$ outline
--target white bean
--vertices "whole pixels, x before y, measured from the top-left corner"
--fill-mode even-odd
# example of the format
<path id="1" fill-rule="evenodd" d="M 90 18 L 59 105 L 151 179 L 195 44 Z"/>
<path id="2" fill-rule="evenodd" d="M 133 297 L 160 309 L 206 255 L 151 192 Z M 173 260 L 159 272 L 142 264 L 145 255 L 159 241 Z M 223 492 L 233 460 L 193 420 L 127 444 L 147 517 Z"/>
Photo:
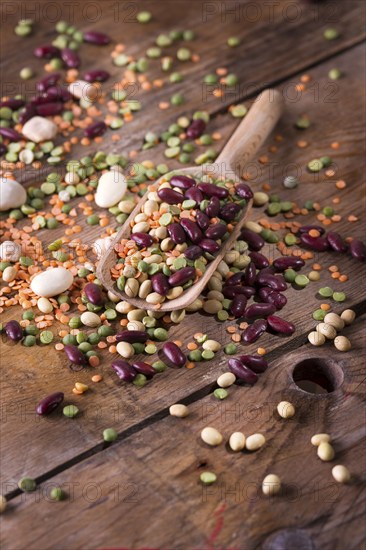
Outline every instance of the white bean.
<path id="1" fill-rule="evenodd" d="M 268 474 L 264 479 L 262 483 L 262 490 L 265 495 L 270 496 L 274 495 L 280 492 L 281 488 L 281 481 L 280 479 L 277 475 L 273 474 Z"/>
<path id="2" fill-rule="evenodd" d="M 217 385 L 222 388 L 226 388 L 229 387 L 235 383 L 236 377 L 233 373 L 229 372 L 226 372 L 219 376 L 217 380 Z"/>
<path id="3" fill-rule="evenodd" d="M 318 447 L 317 452 L 318 457 L 323 461 L 330 461 L 334 459 L 335 453 L 333 448 L 328 442 L 322 441 Z"/>
<path id="4" fill-rule="evenodd" d="M 314 332 L 310 332 L 308 336 L 308 339 L 311 344 L 315 346 L 320 346 L 324 344 L 326 340 L 325 336 L 319 332 L 317 331 L 312 331 Z"/>
<path id="5" fill-rule="evenodd" d="M 342 352 L 346 352 L 350 350 L 352 346 L 350 341 L 347 337 L 343 336 L 339 335 L 341 336 L 337 336 L 334 340 L 334 345 L 336 349 Z"/>
<path id="6" fill-rule="evenodd" d="M 264 445 L 266 441 L 265 437 L 261 434 L 260 433 L 256 433 L 246 438 L 245 446 L 247 450 L 251 451 L 255 451 L 259 449 Z"/>
<path id="7" fill-rule="evenodd" d="M 126 342 L 119 342 L 116 347 L 117 352 L 123 357 L 127 359 L 132 357 L 133 356 L 135 352 L 133 347 L 130 343 Z"/>
<path id="8" fill-rule="evenodd" d="M 318 447 L 322 442 L 325 442 L 329 443 L 331 442 L 331 438 L 329 434 L 324 433 L 320 433 L 312 436 L 311 440 L 311 444 Z"/>
<path id="9" fill-rule="evenodd" d="M 346 325 L 349 325 L 355 320 L 356 314 L 353 310 L 349 309 L 345 310 L 344 310 L 341 315 L 341 319 L 345 322 Z"/>
<path id="10" fill-rule="evenodd" d="M 351 476 L 349 470 L 343 465 L 337 465 L 332 468 L 332 475 L 337 482 L 342 483 L 346 483 L 350 481 Z"/>
<path id="11" fill-rule="evenodd" d="M 170 405 L 169 411 L 170 415 L 181 418 L 185 417 L 189 414 L 189 410 L 187 406 L 183 404 L 175 404 L 171 406 Z"/>
<path id="12" fill-rule="evenodd" d="M 238 452 L 244 449 L 246 440 L 245 435 L 241 432 L 235 432 L 231 434 L 229 441 L 229 445 L 231 449 L 235 452 Z"/>
<path id="13" fill-rule="evenodd" d="M 203 441 L 207 444 L 211 446 L 216 446 L 222 443 L 223 438 L 220 432 L 216 429 L 212 427 L 205 427 L 201 432 L 201 437 Z"/>
<path id="14" fill-rule="evenodd" d="M 286 401 L 281 401 L 277 406 L 277 410 L 279 415 L 283 418 L 285 419 L 293 417 L 295 414 L 295 408 L 290 402 Z"/>

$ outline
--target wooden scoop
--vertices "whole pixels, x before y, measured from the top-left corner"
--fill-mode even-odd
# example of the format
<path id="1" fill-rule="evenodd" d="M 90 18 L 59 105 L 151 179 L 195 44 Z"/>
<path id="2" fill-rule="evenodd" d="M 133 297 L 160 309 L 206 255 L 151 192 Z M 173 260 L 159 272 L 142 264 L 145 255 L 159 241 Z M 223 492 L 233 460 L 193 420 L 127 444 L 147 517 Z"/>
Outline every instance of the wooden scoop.
<path id="1" fill-rule="evenodd" d="M 216 177 L 226 177 L 235 181 L 240 181 L 240 176 L 246 164 L 257 152 L 276 124 L 283 110 L 283 102 L 281 94 L 275 90 L 268 89 L 261 93 L 255 101 L 248 114 L 239 125 L 225 146 L 215 163 L 175 170 L 163 176 L 149 187 L 150 191 L 156 190 L 162 178 L 170 177 L 176 173 L 194 176 L 200 172 L 212 175 Z M 202 277 L 177 298 L 172 300 L 167 300 L 158 305 L 150 304 L 143 299 L 137 297 L 131 298 L 117 288 L 116 282 L 111 278 L 111 270 L 118 259 L 113 247 L 124 238 L 129 238 L 131 231 L 130 223 L 140 211 L 148 196 L 147 191 L 115 237 L 109 248 L 100 259 L 97 270 L 97 277 L 109 291 L 138 308 L 147 310 L 170 311 L 184 308 L 195 300 L 200 294 L 225 254 L 237 239 L 251 209 L 252 201 L 251 199 L 241 213 L 241 218 L 236 224 L 232 232 L 213 261 L 209 263 L 208 267 Z"/>

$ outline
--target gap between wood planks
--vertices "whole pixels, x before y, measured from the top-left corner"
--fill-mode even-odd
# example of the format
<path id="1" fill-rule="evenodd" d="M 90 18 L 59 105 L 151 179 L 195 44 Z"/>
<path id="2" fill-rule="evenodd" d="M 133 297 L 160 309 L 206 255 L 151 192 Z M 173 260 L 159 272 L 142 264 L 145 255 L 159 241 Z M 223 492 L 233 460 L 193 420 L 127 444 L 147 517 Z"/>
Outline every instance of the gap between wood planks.
<path id="1" fill-rule="evenodd" d="M 36 478 L 37 485 L 42 484 L 57 475 L 63 472 L 110 447 L 109 443 L 101 442 L 60 465 L 52 469 Z M 148 427 L 169 416 L 169 408 L 166 407 L 145 418 L 136 424 L 118 433 L 118 442 L 126 441 L 125 440 Z M 292 352 L 301 348 L 307 344 L 307 336 L 308 330 L 280 346 L 273 351 L 266 354 L 266 358 L 270 361 L 276 360 L 285 352 Z M 208 396 L 216 386 L 216 382 L 211 382 L 180 400 L 182 404 L 189 405 L 198 401 Z M 356 313 L 356 319 L 366 313 L 366 300 L 365 299 L 351 307 Z M 7 500 L 12 500 L 23 493 L 19 488 L 4 495 Z"/>

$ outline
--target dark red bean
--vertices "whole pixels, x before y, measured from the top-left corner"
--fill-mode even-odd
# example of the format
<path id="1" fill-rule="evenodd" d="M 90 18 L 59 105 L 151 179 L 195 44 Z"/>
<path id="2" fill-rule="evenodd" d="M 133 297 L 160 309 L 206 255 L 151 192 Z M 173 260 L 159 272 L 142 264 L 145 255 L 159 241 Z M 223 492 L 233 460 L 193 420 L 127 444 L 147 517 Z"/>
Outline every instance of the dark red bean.
<path id="1" fill-rule="evenodd" d="M 210 218 L 203 212 L 199 210 L 196 213 L 196 222 L 200 228 L 201 229 L 204 231 L 210 226 Z"/>
<path id="2" fill-rule="evenodd" d="M 193 244 L 199 244 L 199 243 L 203 238 L 203 234 L 201 230 L 196 223 L 189 219 L 185 218 L 184 218 L 180 220 L 180 224 L 183 228 L 185 232 L 186 233 Z"/>
<path id="3" fill-rule="evenodd" d="M 0 108 L 4 107 L 8 107 L 13 110 L 16 110 L 24 106 L 25 104 L 25 100 L 21 99 L 18 99 L 13 98 L 1 101 L 0 102 Z"/>
<path id="4" fill-rule="evenodd" d="M 243 355 L 238 358 L 243 364 L 249 368 L 254 372 L 258 374 L 265 372 L 268 367 L 268 362 L 261 356 L 247 355 Z"/>
<path id="5" fill-rule="evenodd" d="M 282 294 L 269 288 L 270 287 L 262 287 L 259 291 L 259 295 L 262 301 L 273 304 L 276 308 L 278 310 L 282 309 L 286 304 L 287 302 L 287 298 Z"/>
<path id="6" fill-rule="evenodd" d="M 196 185 L 196 181 L 192 178 L 187 176 L 181 175 L 173 175 L 170 180 L 169 182 L 172 187 L 176 187 L 183 190 L 187 190 L 192 187 Z"/>
<path id="7" fill-rule="evenodd" d="M 157 372 L 151 365 L 145 362 L 139 361 L 137 361 L 132 363 L 132 367 L 139 373 L 147 377 L 145 378 L 151 379 Z"/>
<path id="8" fill-rule="evenodd" d="M 326 238 L 318 237 L 311 237 L 309 234 L 303 233 L 300 236 L 300 238 L 302 245 L 314 251 L 321 252 L 325 251 L 329 249 L 329 244 Z"/>
<path id="9" fill-rule="evenodd" d="M 60 113 L 64 110 L 64 104 L 61 102 L 51 102 L 53 103 L 48 103 L 41 105 L 36 106 L 36 111 L 37 115 L 42 116 L 52 116 L 56 115 Z"/>
<path id="10" fill-rule="evenodd" d="M 36 113 L 35 106 L 31 104 L 28 104 L 21 112 L 19 116 L 19 121 L 22 125 L 23 124 L 36 115 Z"/>
<path id="11" fill-rule="evenodd" d="M 247 303 L 247 297 L 243 294 L 239 294 L 235 295 L 232 302 L 230 306 L 230 311 L 234 317 L 238 318 L 243 316 L 244 314 Z"/>
<path id="12" fill-rule="evenodd" d="M 180 193 L 179 192 L 169 188 L 162 188 L 160 189 L 159 189 L 157 194 L 162 201 L 168 204 L 174 205 L 180 204 L 184 201 L 184 196 Z"/>
<path id="13" fill-rule="evenodd" d="M 78 349 L 75 345 L 64 345 L 64 350 L 68 358 L 73 364 L 80 365 L 85 365 L 87 361 L 86 362 L 86 357 L 83 352 Z"/>
<path id="14" fill-rule="evenodd" d="M 87 31 L 83 33 L 83 40 L 88 43 L 98 45 L 106 45 L 110 43 L 110 38 L 105 34 L 100 32 L 94 31 Z"/>
<path id="15" fill-rule="evenodd" d="M 241 286 L 227 286 L 223 288 L 222 292 L 226 298 L 233 299 L 236 295 L 240 294 L 245 296 L 248 298 L 252 297 L 255 293 L 255 289 L 251 287 Z"/>
<path id="16" fill-rule="evenodd" d="M 218 197 L 213 196 L 209 201 L 209 202 L 205 210 L 205 212 L 210 218 L 215 217 L 219 214 L 220 208 L 220 201 Z"/>
<path id="17" fill-rule="evenodd" d="M 58 81 L 59 81 L 61 77 L 61 73 L 57 72 L 55 72 L 49 74 L 45 77 L 38 81 L 36 86 L 38 91 L 43 92 L 45 92 L 49 88 L 56 85 Z"/>
<path id="18" fill-rule="evenodd" d="M 146 233 L 141 232 L 138 232 L 131 234 L 131 239 L 138 244 L 138 246 L 146 248 L 150 247 L 153 243 L 154 241 L 152 236 Z"/>
<path id="19" fill-rule="evenodd" d="M 262 275 L 266 274 L 275 275 L 276 273 L 276 272 L 275 268 L 271 265 L 267 267 L 262 269 L 261 272 Z"/>
<path id="20" fill-rule="evenodd" d="M 252 385 L 256 383 L 258 379 L 258 375 L 242 363 L 239 359 L 231 358 L 228 362 L 228 366 L 230 371 L 235 375 L 238 380 L 246 383 Z"/>
<path id="21" fill-rule="evenodd" d="M 170 289 L 170 284 L 169 284 L 167 276 L 162 273 L 155 273 L 151 278 L 152 287 L 154 291 L 163 296 L 166 296 Z"/>
<path id="22" fill-rule="evenodd" d="M 36 408 L 36 413 L 39 415 L 45 415 L 49 414 L 55 410 L 63 401 L 64 397 L 64 393 L 60 392 L 56 392 L 49 395 L 42 399 L 38 404 Z"/>
<path id="23" fill-rule="evenodd" d="M 326 236 L 326 238 L 331 248 L 336 252 L 341 253 L 345 253 L 347 250 L 347 246 L 343 240 L 340 234 L 335 232 L 329 232 Z"/>
<path id="24" fill-rule="evenodd" d="M 0 156 L 3 156 L 8 150 L 6 146 L 2 143 L 0 143 Z"/>
<path id="25" fill-rule="evenodd" d="M 69 48 L 63 48 L 61 51 L 61 57 L 65 64 L 68 68 L 78 68 L 80 65 L 80 59 L 76 51 Z"/>
<path id="26" fill-rule="evenodd" d="M 83 76 L 83 79 L 88 82 L 104 82 L 110 78 L 110 74 L 107 71 L 103 70 L 92 70 L 85 72 Z"/>
<path id="27" fill-rule="evenodd" d="M 199 190 L 203 192 L 206 196 L 211 197 L 216 197 L 220 199 L 224 199 L 224 198 L 228 197 L 229 193 L 228 189 L 226 187 L 222 187 L 214 184 L 204 182 L 200 182 L 197 186 Z"/>
<path id="28" fill-rule="evenodd" d="M 268 327 L 270 329 L 275 333 L 282 334 L 288 336 L 292 335 L 295 331 L 295 325 L 279 317 L 274 315 L 270 315 L 267 319 Z"/>
<path id="29" fill-rule="evenodd" d="M 135 343 L 144 343 L 148 340 L 148 336 L 147 332 L 142 331 L 138 330 L 124 330 L 117 334 L 116 335 L 116 341 L 119 342 L 127 342 L 132 344 Z"/>
<path id="30" fill-rule="evenodd" d="M 34 96 L 30 99 L 31 104 L 35 106 L 36 107 L 40 105 L 45 105 L 43 104 L 51 103 L 55 101 L 55 99 L 50 97 L 47 92 L 45 92 L 40 95 Z"/>
<path id="31" fill-rule="evenodd" d="M 221 208 L 219 212 L 219 216 L 226 221 L 229 222 L 233 221 L 237 216 L 241 210 L 241 208 L 238 204 L 234 203 L 228 203 Z"/>
<path id="32" fill-rule="evenodd" d="M 241 230 L 240 238 L 247 242 L 248 245 L 250 250 L 254 251 L 258 251 L 262 249 L 265 244 L 265 242 L 263 238 L 258 234 L 248 229 L 245 228 Z"/>
<path id="33" fill-rule="evenodd" d="M 242 334 L 242 340 L 245 345 L 251 344 L 257 341 L 260 337 L 267 329 L 267 321 L 263 319 L 259 319 L 245 329 Z"/>
<path id="34" fill-rule="evenodd" d="M 185 191 L 184 198 L 186 199 L 193 200 L 198 204 L 200 204 L 204 199 L 203 193 L 196 187 L 191 187 Z"/>
<path id="35" fill-rule="evenodd" d="M 359 261 L 365 261 L 366 259 L 366 246 L 363 242 L 359 240 L 353 239 L 350 244 L 350 250 L 352 257 Z"/>
<path id="36" fill-rule="evenodd" d="M 14 142 L 19 141 L 23 139 L 23 136 L 18 132 L 12 128 L 4 127 L 0 127 L 0 135 L 12 142 Z"/>
<path id="37" fill-rule="evenodd" d="M 205 129 L 206 125 L 205 121 L 202 119 L 198 118 L 198 119 L 192 121 L 188 128 L 187 127 L 186 135 L 188 139 L 196 139 L 202 135 Z"/>
<path id="38" fill-rule="evenodd" d="M 48 59 L 55 58 L 59 58 L 61 54 L 61 53 L 60 49 L 56 47 L 51 44 L 47 44 L 45 45 L 39 46 L 34 49 L 33 53 L 35 57 L 40 58 L 44 58 Z"/>
<path id="39" fill-rule="evenodd" d="M 70 93 L 67 89 L 60 86 L 51 86 L 51 87 L 47 89 L 47 93 L 46 95 L 49 99 L 53 101 L 58 100 L 64 102 L 68 101 L 72 99 L 72 95 Z"/>
<path id="40" fill-rule="evenodd" d="M 23 330 L 21 326 L 18 321 L 14 320 L 10 320 L 12 321 L 7 322 L 5 326 L 5 332 L 8 338 L 13 341 L 20 341 L 23 337 Z"/>
<path id="41" fill-rule="evenodd" d="M 300 227 L 298 230 L 299 233 L 309 233 L 309 231 L 314 230 L 318 231 L 321 234 L 319 235 L 323 235 L 325 233 L 325 229 L 321 226 L 317 225 L 307 225 Z"/>
<path id="42" fill-rule="evenodd" d="M 252 261 L 257 269 L 261 270 L 269 266 L 269 261 L 264 255 L 259 252 L 254 251 L 250 251 L 249 255 Z"/>
<path id="43" fill-rule="evenodd" d="M 273 275 L 268 273 L 258 272 L 256 279 L 256 283 L 260 286 L 269 287 L 273 290 L 279 291 L 283 291 L 287 289 L 287 285 L 282 275 Z"/>
<path id="44" fill-rule="evenodd" d="M 99 121 L 92 124 L 87 127 L 84 131 L 84 135 L 89 138 L 92 138 L 103 135 L 106 131 L 107 130 L 107 126 L 103 121 Z"/>
<path id="45" fill-rule="evenodd" d="M 227 231 L 227 225 L 223 223 L 215 223 L 210 226 L 205 233 L 205 236 L 209 239 L 213 239 L 215 240 L 220 239 L 224 236 Z"/>
<path id="46" fill-rule="evenodd" d="M 235 185 L 236 193 L 238 196 L 247 200 L 249 200 L 253 197 L 253 193 L 251 189 L 247 184 L 242 183 Z"/>
<path id="47" fill-rule="evenodd" d="M 167 228 L 168 233 L 172 241 L 176 244 L 181 244 L 186 242 L 187 238 L 184 230 L 182 226 L 178 223 L 171 223 Z"/>
<path id="48" fill-rule="evenodd" d="M 177 367 L 183 367 L 186 362 L 186 357 L 178 346 L 173 342 L 166 342 L 162 347 L 162 352 L 168 361 L 173 365 Z"/>
<path id="49" fill-rule="evenodd" d="M 184 251 L 185 258 L 186 257 L 190 260 L 195 260 L 201 257 L 203 253 L 203 250 L 197 245 L 193 245 L 189 247 Z"/>
<path id="50" fill-rule="evenodd" d="M 245 278 L 245 273 L 243 272 L 237 272 L 230 276 L 225 282 L 225 286 L 235 286 L 241 283 L 242 283 Z"/>
<path id="51" fill-rule="evenodd" d="M 126 382 L 131 382 L 135 379 L 137 374 L 136 370 L 125 361 L 121 360 L 114 360 L 111 366 L 112 368 L 116 373 L 120 379 Z"/>
<path id="52" fill-rule="evenodd" d="M 212 255 L 217 253 L 220 249 L 220 245 L 214 240 L 205 238 L 200 241 L 199 246 L 206 252 L 207 252 Z"/>
<path id="53" fill-rule="evenodd" d="M 252 260 L 247 266 L 245 270 L 244 280 L 246 285 L 251 286 L 253 286 L 255 282 L 256 278 L 256 273 L 257 275 L 255 263 Z"/>
<path id="54" fill-rule="evenodd" d="M 300 258 L 294 257 L 282 257 L 275 259 L 272 265 L 274 265 L 273 266 L 277 272 L 282 272 L 286 270 L 287 269 L 293 269 L 296 271 L 300 270 L 305 264 L 304 260 Z"/>
<path id="55" fill-rule="evenodd" d="M 185 267 L 170 275 L 170 276 L 168 280 L 170 286 L 174 287 L 183 285 L 187 282 L 195 277 L 196 273 L 196 271 L 194 267 Z"/>
<path id="56" fill-rule="evenodd" d="M 85 295 L 89 302 L 93 304 L 94 305 L 99 306 L 103 304 L 104 302 L 102 291 L 102 289 L 100 285 L 92 282 L 88 282 L 84 287 L 83 290 Z"/>
<path id="57" fill-rule="evenodd" d="M 275 305 L 268 303 L 254 303 L 247 308 L 245 312 L 245 318 L 250 321 L 257 319 L 262 319 L 268 316 L 273 314 L 276 310 Z"/>

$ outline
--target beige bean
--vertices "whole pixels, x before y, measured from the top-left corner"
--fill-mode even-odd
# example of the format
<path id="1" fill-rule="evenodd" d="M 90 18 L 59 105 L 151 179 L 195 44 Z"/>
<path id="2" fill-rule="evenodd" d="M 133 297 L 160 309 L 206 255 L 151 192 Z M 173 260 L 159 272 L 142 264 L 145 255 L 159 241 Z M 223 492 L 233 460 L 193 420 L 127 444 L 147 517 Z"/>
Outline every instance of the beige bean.
<path id="1" fill-rule="evenodd" d="M 99 316 L 95 313 L 93 312 L 86 311 L 81 314 L 80 319 L 83 325 L 94 328 L 95 327 L 97 327 L 101 325 L 101 320 Z"/>
<path id="2" fill-rule="evenodd" d="M 42 297 L 37 300 L 37 306 L 38 308 L 42 313 L 49 314 L 53 311 L 53 307 L 52 303 L 46 298 Z"/>
<path id="3" fill-rule="evenodd" d="M 235 383 L 236 377 L 233 373 L 229 372 L 226 372 L 219 376 L 217 380 L 217 385 L 222 388 L 226 388 L 229 387 Z"/>
<path id="4" fill-rule="evenodd" d="M 352 346 L 350 341 L 347 337 L 343 336 L 339 335 L 341 336 L 337 336 L 334 340 L 334 345 L 338 351 L 345 352 L 346 352 L 350 350 Z"/>
<path id="5" fill-rule="evenodd" d="M 249 221 L 244 224 L 245 228 L 246 228 L 256 233 L 261 233 L 261 232 L 263 228 L 261 225 L 256 222 L 250 221 Z"/>
<path id="6" fill-rule="evenodd" d="M 136 279 L 130 278 L 131 279 L 127 279 L 124 290 L 125 294 L 129 297 L 135 297 L 138 295 L 139 285 L 138 281 Z"/>
<path id="7" fill-rule="evenodd" d="M 341 317 L 335 313 L 327 313 L 324 319 L 324 323 L 330 324 L 331 325 L 338 331 L 342 330 L 344 327 L 345 323 L 343 319 L 341 319 Z"/>
<path id="8" fill-rule="evenodd" d="M 132 357 L 135 354 L 133 346 L 130 343 L 126 342 L 119 342 L 116 347 L 117 353 L 122 356 L 122 357 L 127 359 Z"/>
<path id="9" fill-rule="evenodd" d="M 185 308 L 187 312 L 196 312 L 203 308 L 203 300 L 202 300 L 198 298 L 195 301 L 190 304 L 185 307 L 187 308 Z"/>
<path id="10" fill-rule="evenodd" d="M 126 301 L 120 301 L 120 302 L 116 304 L 116 310 L 120 313 L 126 314 L 134 309 L 134 306 Z"/>
<path id="11" fill-rule="evenodd" d="M 16 267 L 12 266 L 7 266 L 4 270 L 2 276 L 4 282 L 10 282 L 14 281 L 17 275 L 18 271 Z"/>
<path id="12" fill-rule="evenodd" d="M 207 286 L 209 290 L 213 290 L 221 292 L 223 286 L 221 280 L 216 277 L 211 277 L 208 282 Z"/>
<path id="13" fill-rule="evenodd" d="M 163 239 L 160 244 L 160 247 L 163 252 L 169 251 L 173 249 L 175 245 L 171 238 L 170 237 L 166 237 L 168 238 Z"/>
<path id="14" fill-rule="evenodd" d="M 134 220 L 136 224 L 142 222 L 146 222 L 148 218 L 148 217 L 145 213 L 141 212 L 135 216 Z"/>
<path id="15" fill-rule="evenodd" d="M 155 305 L 163 302 L 164 300 L 164 296 L 161 295 L 156 292 L 151 292 L 153 293 L 148 294 L 145 299 L 147 303 L 153 304 Z"/>
<path id="16" fill-rule="evenodd" d="M 279 415 L 283 418 L 285 419 L 293 417 L 295 414 L 295 408 L 290 402 L 286 401 L 281 401 L 277 406 L 277 410 Z"/>
<path id="17" fill-rule="evenodd" d="M 335 453 L 333 447 L 327 442 L 322 441 L 318 447 L 317 452 L 318 457 L 323 461 L 330 461 L 334 459 Z"/>
<path id="18" fill-rule="evenodd" d="M 148 264 L 156 263 L 158 264 L 162 262 L 163 260 L 162 256 L 159 254 L 151 254 L 153 255 L 144 258 L 144 261 Z"/>
<path id="19" fill-rule="evenodd" d="M 185 417 L 189 414 L 189 410 L 187 406 L 183 404 L 175 404 L 171 406 L 170 405 L 169 411 L 170 415 L 181 418 Z"/>
<path id="20" fill-rule="evenodd" d="M 260 433 L 256 433 L 246 438 L 245 448 L 250 451 L 255 451 L 259 449 L 264 445 L 266 441 L 265 437 L 261 434 Z"/>
<path id="21" fill-rule="evenodd" d="M 206 300 L 203 305 L 203 309 L 206 313 L 215 314 L 219 312 L 222 308 L 222 303 L 217 300 Z"/>
<path id="22" fill-rule="evenodd" d="M 149 223 L 145 221 L 141 221 L 141 222 L 135 224 L 132 229 L 132 233 L 137 233 L 139 232 L 146 233 L 149 231 L 150 227 Z"/>
<path id="23" fill-rule="evenodd" d="M 139 291 L 138 296 L 143 299 L 145 299 L 150 292 L 151 294 L 152 287 L 152 283 L 150 279 L 146 279 L 148 280 L 143 281 L 139 289 Z"/>
<path id="24" fill-rule="evenodd" d="M 316 330 L 320 333 L 325 336 L 326 339 L 334 340 L 337 334 L 335 327 L 330 324 L 326 323 L 319 323 L 316 328 Z"/>
<path id="25" fill-rule="evenodd" d="M 208 339 L 202 344 L 202 348 L 206 350 L 209 350 L 215 352 L 219 351 L 221 348 L 222 347 L 220 343 L 214 340 L 210 339 Z"/>
<path id="26" fill-rule="evenodd" d="M 231 449 L 235 452 L 238 452 L 244 449 L 246 440 L 245 435 L 241 432 L 235 432 L 230 436 L 229 441 L 229 445 Z"/>
<path id="27" fill-rule="evenodd" d="M 222 277 L 224 277 L 229 273 L 230 269 L 228 265 L 225 261 L 221 260 L 217 267 L 217 271 L 219 272 Z"/>
<path id="28" fill-rule="evenodd" d="M 128 321 L 142 321 L 142 320 L 146 315 L 146 311 L 143 309 L 134 308 L 127 313 L 127 317 Z"/>
<path id="29" fill-rule="evenodd" d="M 281 489 L 281 481 L 279 477 L 277 475 L 273 474 L 268 474 L 264 479 L 262 483 L 262 491 L 265 495 L 270 496 L 274 495 L 279 493 Z"/>
<path id="30" fill-rule="evenodd" d="M 179 297 L 182 293 L 183 295 L 184 290 L 182 286 L 176 286 L 169 290 L 169 291 L 166 296 L 166 297 L 168 300 L 172 300 Z"/>
<path id="31" fill-rule="evenodd" d="M 216 429 L 212 427 L 205 427 L 201 432 L 201 437 L 203 441 L 207 444 L 211 446 L 216 446 L 222 443 L 223 438 L 220 432 Z"/>
<path id="32" fill-rule="evenodd" d="M 207 299 L 211 300 L 211 299 L 220 301 L 222 302 L 225 297 L 224 296 L 222 293 L 216 290 L 210 290 L 207 294 Z"/>
<path id="33" fill-rule="evenodd" d="M 343 465 L 337 465 L 332 468 L 332 475 L 335 480 L 340 483 L 347 483 L 350 481 L 351 477 L 350 473 L 348 469 L 348 468 Z"/>
<path id="34" fill-rule="evenodd" d="M 324 442 L 329 443 L 331 442 L 331 438 L 329 434 L 324 433 L 320 433 L 312 436 L 311 440 L 311 444 L 318 447 L 320 444 Z"/>
<path id="35" fill-rule="evenodd" d="M 349 309 L 347 309 L 343 311 L 341 315 L 341 319 L 344 321 L 346 325 L 350 325 L 355 319 L 356 318 L 356 314 L 353 310 Z"/>
<path id="36" fill-rule="evenodd" d="M 178 324 L 182 322 L 185 317 L 186 313 L 185 309 L 180 309 L 182 310 L 175 310 L 171 312 L 170 317 L 171 321 L 176 324 Z"/>
<path id="37" fill-rule="evenodd" d="M 133 210 L 135 206 L 135 203 L 131 200 L 126 199 L 119 202 L 118 207 L 121 212 L 126 214 L 130 214 Z"/>
<path id="38" fill-rule="evenodd" d="M 147 200 L 143 207 L 145 214 L 147 214 L 149 216 L 153 213 L 158 211 L 159 210 L 159 206 L 157 202 L 154 200 Z"/>
<path id="39" fill-rule="evenodd" d="M 107 295 L 109 300 L 112 302 L 117 304 L 120 300 L 119 296 L 110 291 L 108 291 Z"/>
<path id="40" fill-rule="evenodd" d="M 168 233 L 167 232 L 167 228 L 163 226 L 162 226 L 155 228 L 155 234 L 158 239 L 162 240 L 167 237 Z"/>
<path id="41" fill-rule="evenodd" d="M 136 321 L 131 321 L 126 325 L 127 330 L 132 330 L 145 331 L 146 329 L 145 325 L 140 321 L 138 321 L 134 320 Z"/>
<path id="42" fill-rule="evenodd" d="M 266 193 L 262 192 L 255 192 L 253 196 L 253 202 L 254 206 L 262 206 L 266 204 L 269 200 L 269 197 Z"/>
<path id="43" fill-rule="evenodd" d="M 224 259 L 227 264 L 231 265 L 240 258 L 240 254 L 238 251 L 234 250 L 230 250 L 225 254 Z"/>
<path id="44" fill-rule="evenodd" d="M 320 346 L 324 344 L 326 340 L 325 336 L 319 332 L 317 331 L 312 331 L 314 332 L 310 332 L 308 336 L 308 340 L 312 345 L 316 346 Z"/>

